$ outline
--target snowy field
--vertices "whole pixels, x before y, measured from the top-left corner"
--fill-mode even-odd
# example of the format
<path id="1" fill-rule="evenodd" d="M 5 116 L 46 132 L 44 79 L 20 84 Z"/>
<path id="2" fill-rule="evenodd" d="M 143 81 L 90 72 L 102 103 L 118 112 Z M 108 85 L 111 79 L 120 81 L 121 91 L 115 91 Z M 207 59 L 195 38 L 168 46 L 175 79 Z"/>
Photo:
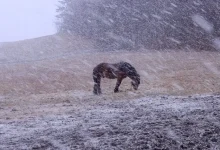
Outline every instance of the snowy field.
<path id="1" fill-rule="evenodd" d="M 71 51 L 71 45 L 67 48 L 69 42 L 65 39 L 66 51 L 60 51 L 63 47 L 59 45 L 53 45 L 54 50 L 50 49 L 47 45 L 43 45 L 55 40 L 62 43 L 62 39 L 56 36 L 51 40 L 47 36 L 42 39 L 34 39 L 42 45 L 42 50 L 38 51 L 38 43 L 32 48 L 29 44 L 34 41 L 27 41 L 10 44 L 4 43 L 0 49 L 0 144 L 0 150 L 23 149 L 58 149 L 62 150 L 69 149 L 77 149 L 81 150 L 96 149 L 104 150 L 121 149 L 145 149 L 166 150 L 189 149 L 201 149 L 220 150 L 220 90 L 220 56 L 219 52 L 177 51 L 170 50 L 164 51 L 140 51 L 136 52 L 128 51 L 121 52 L 75 51 Z M 113 93 L 116 80 L 102 79 L 102 85 L 103 95 L 95 97 L 92 93 L 93 84 L 92 77 L 92 69 L 101 62 L 105 62 L 114 63 L 122 60 L 131 63 L 137 70 L 141 77 L 141 83 L 139 89 L 135 91 L 131 89 L 130 80 L 126 78 L 121 84 L 119 93 Z M 82 49 L 91 46 L 81 43 Z M 12 52 L 13 48 L 17 48 L 15 53 Z M 24 49 L 29 51 L 25 51 L 24 56 L 22 53 Z"/>
<path id="2" fill-rule="evenodd" d="M 58 149 L 62 150 L 69 149 L 92 150 L 98 149 L 102 150 L 123 149 L 129 150 L 138 149 L 172 150 L 183 149 L 201 149 L 220 150 L 220 95 L 210 96 L 196 96 L 181 97 L 171 96 L 147 96 L 143 98 L 127 100 L 125 96 L 123 100 L 105 99 L 105 96 L 98 97 L 92 96 L 88 99 L 82 99 L 78 101 L 73 101 L 70 97 L 60 106 L 54 103 L 54 108 L 59 109 L 65 109 L 65 113 L 60 113 L 56 115 L 53 113 L 46 115 L 42 114 L 38 117 L 34 116 L 30 116 L 25 119 L 5 120 L 0 120 L 0 149 L 4 150 L 11 149 Z M 19 110 L 13 109 L 14 113 Z"/>

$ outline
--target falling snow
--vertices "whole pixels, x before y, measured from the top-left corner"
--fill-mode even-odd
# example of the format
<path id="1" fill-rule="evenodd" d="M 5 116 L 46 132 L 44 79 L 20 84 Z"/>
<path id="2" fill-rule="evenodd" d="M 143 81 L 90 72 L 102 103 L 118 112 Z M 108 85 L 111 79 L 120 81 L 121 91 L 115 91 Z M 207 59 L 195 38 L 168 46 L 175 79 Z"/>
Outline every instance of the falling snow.
<path id="1" fill-rule="evenodd" d="M 220 46 L 218 2 L 214 3 L 199 0 L 187 1 L 155 1 L 143 2 L 133 1 L 125 2 L 119 1 L 61 0 L 58 10 L 58 19 L 55 21 L 59 32 L 53 35 L 20 41 L 4 43 L 0 41 L 0 150 L 23 149 L 58 149 L 62 150 L 79 149 L 123 149 L 127 150 L 142 149 L 220 149 Z M 130 77 L 124 78 L 117 93 L 113 93 L 117 80 L 102 78 L 101 83 L 102 95 L 93 95 L 94 80 L 92 72 L 95 66 L 103 62 L 112 64 L 122 61 L 128 62 L 134 66 L 140 76 L 140 85 L 137 90 L 133 90 Z M 115 71 L 119 71 L 115 67 L 109 65 Z"/>
<path id="2" fill-rule="evenodd" d="M 208 32 L 212 32 L 213 28 L 213 25 L 210 23 L 203 17 L 199 15 L 195 15 L 193 16 L 192 17 L 193 21 L 194 21 L 202 28 L 206 31 Z"/>

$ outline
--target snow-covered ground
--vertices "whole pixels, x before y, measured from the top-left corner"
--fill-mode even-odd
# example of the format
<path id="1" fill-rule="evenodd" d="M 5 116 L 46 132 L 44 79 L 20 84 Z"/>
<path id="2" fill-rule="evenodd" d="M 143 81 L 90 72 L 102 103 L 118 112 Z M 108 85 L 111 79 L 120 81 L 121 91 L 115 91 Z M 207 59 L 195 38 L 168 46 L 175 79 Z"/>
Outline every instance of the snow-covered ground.
<path id="1" fill-rule="evenodd" d="M 103 97 L 94 96 L 90 99 L 75 101 L 70 100 L 63 103 L 62 107 L 65 107 L 67 111 L 64 113 L 56 115 L 52 113 L 35 117 L 29 117 L 19 120 L 0 120 L 0 149 L 4 150 L 11 149 L 58 149 L 62 150 L 69 149 L 78 149 L 82 150 L 95 149 L 105 150 L 120 149 L 141 149 L 193 149 L 205 149 L 216 150 L 220 149 L 220 95 L 210 96 L 192 96 L 186 97 L 164 96 L 152 96 L 154 95 L 136 99 L 108 100 Z M 71 107 L 74 105 L 78 105 L 78 107 Z"/>

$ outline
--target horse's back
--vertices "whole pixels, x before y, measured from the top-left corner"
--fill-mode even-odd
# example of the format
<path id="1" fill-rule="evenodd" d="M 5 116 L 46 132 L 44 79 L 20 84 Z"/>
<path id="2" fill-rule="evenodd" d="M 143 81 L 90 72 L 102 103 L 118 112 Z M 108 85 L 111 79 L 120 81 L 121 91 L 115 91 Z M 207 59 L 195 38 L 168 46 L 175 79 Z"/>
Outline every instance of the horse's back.
<path id="1" fill-rule="evenodd" d="M 135 68 L 129 63 L 127 62 L 121 61 L 118 63 L 113 63 L 115 64 L 107 63 L 104 62 L 99 64 L 93 69 L 93 74 L 97 74 L 98 73 L 102 75 L 104 74 L 102 73 L 111 74 L 109 73 L 113 74 L 112 73 L 114 74 L 118 74 L 118 72 L 123 72 L 127 75 L 136 75 L 137 73 Z"/>

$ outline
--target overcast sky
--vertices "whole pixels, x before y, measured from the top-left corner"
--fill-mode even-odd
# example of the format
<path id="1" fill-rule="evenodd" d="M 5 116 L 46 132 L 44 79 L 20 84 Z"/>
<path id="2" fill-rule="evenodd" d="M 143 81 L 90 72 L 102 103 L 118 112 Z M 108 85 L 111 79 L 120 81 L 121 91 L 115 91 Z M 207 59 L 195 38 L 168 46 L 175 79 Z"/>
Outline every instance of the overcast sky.
<path id="1" fill-rule="evenodd" d="M 0 42 L 14 41 L 32 38 L 48 35 L 56 33 L 55 22 L 56 9 L 57 1 L 59 0 L 0 0 Z"/>

